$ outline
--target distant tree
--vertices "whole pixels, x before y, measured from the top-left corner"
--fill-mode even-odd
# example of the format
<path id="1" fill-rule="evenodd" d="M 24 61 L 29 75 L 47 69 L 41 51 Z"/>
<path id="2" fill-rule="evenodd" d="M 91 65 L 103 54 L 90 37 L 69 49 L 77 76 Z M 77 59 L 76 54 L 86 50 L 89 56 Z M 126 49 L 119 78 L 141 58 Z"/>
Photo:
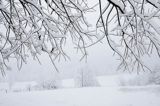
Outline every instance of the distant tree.
<path id="1" fill-rule="evenodd" d="M 82 58 L 87 55 L 86 48 L 92 46 L 106 37 L 108 43 L 110 47 L 120 58 L 121 62 L 118 69 L 131 70 L 137 69 L 138 70 L 145 69 L 149 70 L 147 66 L 142 62 L 141 57 L 146 54 L 150 54 L 154 48 L 160 57 L 160 39 L 158 35 L 160 34 L 160 20 L 159 18 L 160 14 L 159 10 L 160 6 L 159 0 L 109 0 L 105 1 L 99 0 L 98 7 L 99 5 L 99 17 L 97 21 L 96 27 L 96 31 L 94 33 L 89 29 L 90 25 L 86 19 L 85 14 L 92 11 L 94 6 L 91 8 L 87 6 L 87 0 L 0 0 L 0 42 L 0 69 L 2 74 L 5 74 L 5 69 L 9 68 L 6 62 L 13 58 L 17 59 L 17 65 L 20 70 L 22 64 L 27 62 L 28 53 L 30 53 L 33 57 L 39 61 L 38 55 L 44 53 L 48 54 L 48 55 L 56 69 L 57 70 L 54 60 L 63 56 L 66 60 L 68 57 L 63 48 L 68 34 L 72 39 L 73 44 L 82 52 L 83 56 Z M 107 6 L 103 7 L 102 2 L 104 5 L 106 1 L 106 5 Z M 99 37 L 100 33 L 104 36 Z M 91 41 L 91 44 L 87 43 Z M 97 41 L 94 39 L 97 38 Z"/>
<path id="2" fill-rule="evenodd" d="M 84 68 L 82 68 L 76 71 L 75 78 L 75 83 L 77 87 L 88 87 L 95 86 L 99 86 L 99 84 L 93 71 L 86 67 Z"/>

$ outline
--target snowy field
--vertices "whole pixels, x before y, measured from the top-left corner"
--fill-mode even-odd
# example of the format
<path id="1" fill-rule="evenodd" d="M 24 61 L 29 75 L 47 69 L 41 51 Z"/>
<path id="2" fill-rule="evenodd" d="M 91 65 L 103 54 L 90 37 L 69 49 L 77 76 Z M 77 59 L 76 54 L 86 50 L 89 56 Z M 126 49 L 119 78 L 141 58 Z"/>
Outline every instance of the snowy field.
<path id="1" fill-rule="evenodd" d="M 160 106 L 160 86 L 143 86 L 139 87 L 133 86 L 135 87 L 103 87 L 83 88 L 75 88 L 54 90 L 42 91 L 20 92 L 4 93 L 0 93 L 0 106 Z"/>

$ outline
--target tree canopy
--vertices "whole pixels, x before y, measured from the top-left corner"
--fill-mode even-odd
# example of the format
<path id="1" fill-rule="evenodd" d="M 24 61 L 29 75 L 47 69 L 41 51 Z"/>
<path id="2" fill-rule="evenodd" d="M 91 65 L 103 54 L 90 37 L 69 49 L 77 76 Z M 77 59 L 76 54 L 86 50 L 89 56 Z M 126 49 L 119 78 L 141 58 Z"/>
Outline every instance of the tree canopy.
<path id="1" fill-rule="evenodd" d="M 99 42 L 103 39 L 106 38 L 109 45 L 112 50 L 120 57 L 120 62 L 119 69 L 130 70 L 135 70 L 133 69 L 142 70 L 149 69 L 143 62 L 141 59 L 142 56 L 147 54 L 148 55 L 155 49 L 158 55 L 160 56 L 160 28 L 159 24 L 160 20 L 160 11 L 159 13 L 160 4 L 159 0 L 106 0 L 106 6 L 101 5 L 105 2 L 101 0 L 97 1 L 97 5 L 93 5 L 93 6 L 89 8 L 87 0 L 0 0 L 0 42 L 0 68 L 2 75 L 9 66 L 5 63 L 14 57 L 17 61 L 18 67 L 21 68 L 23 62 L 26 63 L 28 57 L 27 53 L 29 53 L 35 58 L 39 61 L 38 55 L 43 53 L 47 53 L 57 71 L 54 61 L 56 58 L 61 57 L 68 58 L 68 57 L 63 48 L 65 44 L 67 37 L 70 36 L 74 45 L 76 45 L 78 49 L 80 49 L 81 53 L 85 56 L 87 47 L 91 46 Z M 86 14 L 91 12 L 95 12 L 99 11 L 99 18 L 97 19 L 96 30 L 90 30 L 91 24 L 87 22 Z M 95 10 L 95 6 L 98 6 L 98 10 Z M 103 36 L 99 38 L 99 32 Z M 88 45 L 87 41 L 93 44 Z M 92 40 L 96 38 L 96 41 Z"/>

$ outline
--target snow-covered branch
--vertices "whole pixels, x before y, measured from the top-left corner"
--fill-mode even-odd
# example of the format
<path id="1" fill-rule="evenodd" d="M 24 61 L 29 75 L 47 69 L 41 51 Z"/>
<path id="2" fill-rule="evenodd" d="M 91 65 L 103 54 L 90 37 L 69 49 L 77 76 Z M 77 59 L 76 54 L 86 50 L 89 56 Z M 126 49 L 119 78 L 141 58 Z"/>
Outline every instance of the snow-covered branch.
<path id="1" fill-rule="evenodd" d="M 38 59 L 38 55 L 44 52 L 48 54 L 54 61 L 58 56 L 66 58 L 68 57 L 63 49 L 63 46 L 68 35 L 72 37 L 72 41 L 76 42 L 76 45 L 81 46 L 85 46 L 86 38 L 91 39 L 91 36 L 95 36 L 88 30 L 89 25 L 85 17 L 85 15 L 88 11 L 92 9 L 87 6 L 85 1 L 77 0 L 1 0 L 0 7 L 0 34 L 0 42 L 1 40 L 0 47 L 0 51 L 3 61 L 1 65 L 1 69 L 4 70 L 6 65 L 5 61 L 10 59 L 11 56 L 17 59 L 19 68 L 21 68 L 21 64 L 26 61 L 26 57 L 28 56 L 28 52 L 25 52 L 28 50 L 33 57 Z M 86 51 L 85 48 L 79 48 L 84 52 Z"/>
<path id="2" fill-rule="evenodd" d="M 105 8 L 103 9 L 101 0 L 99 0 L 100 12 L 100 18 L 97 23 L 97 30 L 98 29 L 102 30 L 103 29 L 109 45 L 114 52 L 118 55 L 120 56 L 121 62 L 119 69 L 123 68 L 125 70 L 133 70 L 136 68 L 139 70 L 150 70 L 142 61 L 141 59 L 144 55 L 149 54 L 151 50 L 156 50 L 157 53 L 160 57 L 160 40 L 159 33 L 160 29 L 159 25 L 160 19 L 159 20 L 160 12 L 160 5 L 159 0 L 112 0 L 108 0 L 108 5 L 107 3 Z M 110 41 L 114 42 L 114 44 L 110 42 Z M 120 45 L 118 46 L 112 46 L 114 45 Z M 101 27 L 98 26 L 101 24 Z"/>

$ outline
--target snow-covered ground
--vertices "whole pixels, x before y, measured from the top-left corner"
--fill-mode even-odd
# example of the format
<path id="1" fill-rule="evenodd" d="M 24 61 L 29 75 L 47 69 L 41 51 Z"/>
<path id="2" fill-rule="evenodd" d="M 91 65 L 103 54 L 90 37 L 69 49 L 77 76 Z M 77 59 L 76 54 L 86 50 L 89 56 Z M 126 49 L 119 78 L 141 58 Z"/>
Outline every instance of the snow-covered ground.
<path id="1" fill-rule="evenodd" d="M 1 93 L 0 96 L 0 106 L 160 106 L 160 86 L 143 86 L 139 87 L 99 87 L 85 88 L 81 88 L 61 89 L 57 90 L 39 91 L 24 92 L 14 93 Z"/>
<path id="2" fill-rule="evenodd" d="M 117 75 L 113 75 L 111 76 L 101 76 L 97 77 L 97 79 L 100 85 L 99 87 L 93 87 L 75 88 L 75 83 L 74 79 L 68 79 L 62 80 L 62 89 L 36 91 L 32 90 L 29 92 L 28 90 L 24 92 L 0 92 L 0 106 L 160 106 L 160 85 L 137 86 L 120 86 L 119 84 L 119 80 L 123 78 L 125 81 L 133 77 L 125 75 L 125 77 Z M 1 84 L 2 89 L 4 89 L 7 83 L 3 83 L 5 85 Z M 29 85 L 25 83 L 24 83 L 23 85 Z"/>

